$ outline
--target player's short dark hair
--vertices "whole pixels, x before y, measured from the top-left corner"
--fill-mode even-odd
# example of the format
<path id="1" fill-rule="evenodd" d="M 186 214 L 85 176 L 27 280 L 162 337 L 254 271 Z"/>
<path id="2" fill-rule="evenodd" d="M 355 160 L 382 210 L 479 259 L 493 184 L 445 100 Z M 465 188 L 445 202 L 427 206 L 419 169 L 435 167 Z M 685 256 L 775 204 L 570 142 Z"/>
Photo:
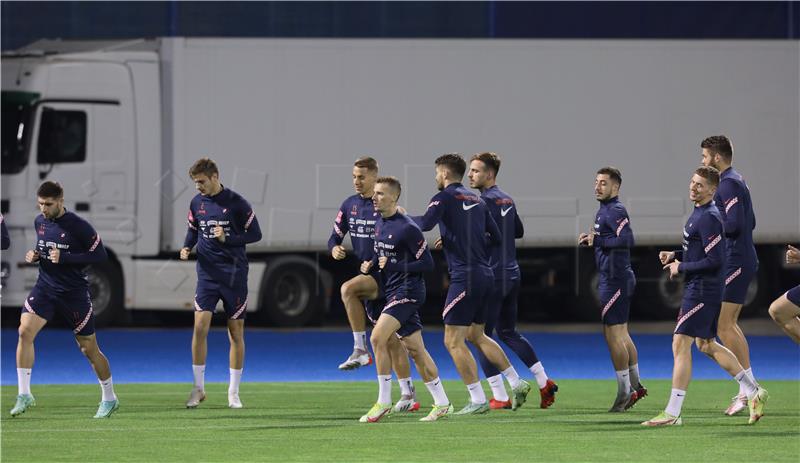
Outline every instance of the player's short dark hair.
<path id="1" fill-rule="evenodd" d="M 486 167 L 494 172 L 495 176 L 498 174 L 501 163 L 501 159 L 496 153 L 492 152 L 483 152 L 475 154 L 471 157 L 470 162 L 476 160 L 483 162 Z"/>
<path id="2" fill-rule="evenodd" d="M 367 156 L 361 157 L 356 160 L 354 164 L 355 167 L 366 168 L 369 172 L 376 173 L 378 172 L 379 168 L 377 161 L 374 158 Z"/>
<path id="3" fill-rule="evenodd" d="M 450 153 L 439 156 L 435 161 L 435 166 L 443 166 L 460 179 L 463 178 L 466 168 L 466 162 L 460 154 L 456 153 Z"/>
<path id="4" fill-rule="evenodd" d="M 190 177 L 194 177 L 201 174 L 205 175 L 210 178 L 215 174 L 219 175 L 219 171 L 216 163 L 211 159 L 207 157 L 199 159 L 190 167 L 189 172 Z"/>
<path id="5" fill-rule="evenodd" d="M 601 167 L 597 172 L 598 175 L 602 174 L 610 176 L 609 178 L 621 186 L 622 180 L 620 170 L 612 166 Z"/>
<path id="6" fill-rule="evenodd" d="M 694 173 L 707 180 L 712 186 L 717 187 L 719 184 L 719 172 L 716 168 L 708 166 L 701 166 L 696 169 Z"/>
<path id="7" fill-rule="evenodd" d="M 728 162 L 732 161 L 733 151 L 733 147 L 728 137 L 724 135 L 717 135 L 706 138 L 701 142 L 700 147 L 708 150 L 710 154 L 718 154 L 724 158 Z"/>
<path id="8" fill-rule="evenodd" d="M 63 198 L 63 189 L 61 185 L 57 182 L 53 181 L 46 181 L 41 184 L 37 190 L 37 197 L 42 198 L 48 198 L 59 199 Z"/>
<path id="9" fill-rule="evenodd" d="M 376 179 L 376 184 L 386 184 L 391 186 L 397 193 L 398 200 L 402 191 L 400 181 L 396 177 L 392 176 L 383 176 Z"/>

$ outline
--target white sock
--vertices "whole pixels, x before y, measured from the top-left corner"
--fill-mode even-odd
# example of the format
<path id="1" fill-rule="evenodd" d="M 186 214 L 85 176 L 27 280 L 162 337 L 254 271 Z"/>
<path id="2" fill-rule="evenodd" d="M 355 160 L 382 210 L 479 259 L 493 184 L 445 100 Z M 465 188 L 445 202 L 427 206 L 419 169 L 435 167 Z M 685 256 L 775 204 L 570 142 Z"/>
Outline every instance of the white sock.
<path id="1" fill-rule="evenodd" d="M 243 371 L 243 369 L 235 369 L 229 368 L 229 374 L 230 376 L 228 394 L 239 394 L 239 388 Z"/>
<path id="2" fill-rule="evenodd" d="M 354 344 L 355 349 L 367 350 L 366 343 L 366 331 L 361 331 L 359 332 L 353 332 Z"/>
<path id="3" fill-rule="evenodd" d="M 629 394 L 631 389 L 631 383 L 629 374 L 629 370 L 624 370 L 616 371 L 617 380 L 618 384 L 618 395 Z"/>
<path id="4" fill-rule="evenodd" d="M 532 365 L 530 368 L 531 373 L 533 374 L 539 388 L 540 389 L 545 387 L 548 379 L 549 379 L 540 361 Z"/>
<path id="5" fill-rule="evenodd" d="M 507 379 L 512 389 L 516 388 L 520 384 L 520 380 L 519 376 L 513 366 L 508 366 L 510 367 L 502 372 L 502 373 Z"/>
<path id="6" fill-rule="evenodd" d="M 412 380 L 409 376 L 408 378 L 398 378 L 398 382 L 401 390 L 401 395 L 406 396 L 412 396 L 413 398 L 414 393 L 414 389 Z"/>
<path id="7" fill-rule="evenodd" d="M 30 384 L 32 369 L 28 368 L 17 368 L 18 384 L 18 394 L 24 394 L 31 395 Z"/>
<path id="8" fill-rule="evenodd" d="M 487 400 L 480 381 L 478 382 L 467 385 L 467 388 L 470 395 L 471 402 L 478 404 L 483 404 L 487 402 Z"/>
<path id="9" fill-rule="evenodd" d="M 629 371 L 630 383 L 633 388 L 638 388 L 641 382 L 640 377 L 638 363 L 629 366 Z"/>
<path id="10" fill-rule="evenodd" d="M 113 385 L 112 377 L 110 375 L 109 378 L 105 380 L 98 380 L 100 384 L 101 388 L 102 396 L 102 401 L 112 401 L 117 399 L 117 398 L 114 392 Z"/>
<path id="11" fill-rule="evenodd" d="M 194 389 L 202 391 L 204 390 L 204 379 L 205 365 L 192 365 L 193 374 L 194 380 L 194 384 L 193 382 Z"/>
<path id="12" fill-rule="evenodd" d="M 448 405 L 450 403 L 439 377 L 436 377 L 433 381 L 425 383 L 425 385 L 429 391 L 432 396 L 434 400 L 435 405 L 440 406 Z"/>
<path id="13" fill-rule="evenodd" d="M 494 399 L 498 401 L 505 402 L 509 400 L 509 397 L 505 388 L 502 374 L 498 374 L 487 379 L 492 391 Z"/>
<path id="14" fill-rule="evenodd" d="M 740 393 L 743 393 L 748 399 L 748 400 L 753 398 L 757 392 L 757 385 L 753 379 L 751 379 L 752 375 L 747 376 L 746 370 L 741 370 L 734 378 L 739 383 L 740 389 Z"/>
<path id="15" fill-rule="evenodd" d="M 379 391 L 378 398 L 377 402 L 383 404 L 392 404 L 391 395 L 392 375 L 378 375 Z"/>
<path id="16" fill-rule="evenodd" d="M 670 399 L 666 408 L 665 411 L 668 414 L 676 417 L 680 416 L 683 402 L 686 394 L 686 390 L 675 389 L 671 389 Z"/>
<path id="17" fill-rule="evenodd" d="M 745 374 L 748 378 L 750 380 L 758 387 L 758 383 L 756 380 L 752 371 L 752 367 L 745 370 L 744 369 Z M 746 393 L 744 389 L 740 383 L 740 388 L 739 395 L 745 395 Z"/>

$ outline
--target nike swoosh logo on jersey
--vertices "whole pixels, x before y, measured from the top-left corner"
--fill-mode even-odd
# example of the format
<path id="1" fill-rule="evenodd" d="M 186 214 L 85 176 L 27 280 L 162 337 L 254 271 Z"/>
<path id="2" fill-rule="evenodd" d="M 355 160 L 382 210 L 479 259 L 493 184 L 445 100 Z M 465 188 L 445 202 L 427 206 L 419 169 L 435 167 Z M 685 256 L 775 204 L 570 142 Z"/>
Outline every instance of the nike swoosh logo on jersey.
<path id="1" fill-rule="evenodd" d="M 502 217 L 505 217 L 512 208 L 513 210 L 513 206 L 512 206 L 507 209 L 503 210 L 502 207 L 500 212 Z"/>
<path id="2" fill-rule="evenodd" d="M 466 211 L 471 209 L 472 208 L 476 207 L 479 203 L 475 203 L 471 205 L 468 206 L 466 203 L 462 203 L 462 209 Z"/>

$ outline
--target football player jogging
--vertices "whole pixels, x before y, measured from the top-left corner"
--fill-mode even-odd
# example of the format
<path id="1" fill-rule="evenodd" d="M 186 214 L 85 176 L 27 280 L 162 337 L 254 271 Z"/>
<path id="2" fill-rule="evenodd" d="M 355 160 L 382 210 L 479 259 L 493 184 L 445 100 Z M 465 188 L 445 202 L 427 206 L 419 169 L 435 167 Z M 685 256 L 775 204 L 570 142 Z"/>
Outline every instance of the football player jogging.
<path id="1" fill-rule="evenodd" d="M 438 369 L 425 347 L 421 333 L 422 327 L 418 311 L 425 301 L 426 291 L 423 273 L 434 269 L 434 262 L 422 233 L 412 220 L 398 211 L 397 201 L 401 193 L 401 185 L 395 177 L 381 177 L 376 181 L 373 198 L 375 208 L 382 216 L 376 227 L 374 254 L 371 260 L 362 262 L 361 271 L 366 274 L 376 267 L 385 275 L 385 285 L 386 301 L 371 335 L 371 342 L 374 350 L 379 390 L 377 403 L 359 420 L 363 422 L 376 422 L 391 412 L 391 372 L 392 360 L 389 348 L 390 340 L 399 338 L 412 357 L 418 370 L 434 400 L 434 404 L 430 413 L 419 421 L 434 421 L 452 413 L 453 408 L 448 399 L 438 375 Z"/>
<path id="2" fill-rule="evenodd" d="M 716 341 L 717 325 L 722 302 L 725 273 L 725 242 L 722 219 L 713 199 L 719 183 L 719 173 L 714 167 L 700 166 L 690 180 L 689 197 L 695 207 L 684 227 L 683 249 L 679 251 L 661 251 L 658 257 L 672 279 L 680 273 L 685 274 L 685 290 L 676 326 L 674 330 L 672 346 L 674 359 L 671 394 L 666 409 L 658 415 L 641 424 L 647 426 L 682 425 L 681 411 L 691 377 L 692 359 L 692 344 L 727 371 L 741 385 L 747 397 L 750 411 L 749 424 L 755 424 L 763 415 L 763 409 L 768 396 L 767 391 L 759 387 L 746 372 L 733 353 Z"/>
<path id="3" fill-rule="evenodd" d="M 716 168 L 720 173 L 720 184 L 714 196 L 714 201 L 719 211 L 723 224 L 726 247 L 725 276 L 721 310 L 718 323 L 718 334 L 723 344 L 734 354 L 745 369 L 745 373 L 752 381 L 756 382 L 751 368 L 748 342 L 738 324 L 738 318 L 745 300 L 748 287 L 757 272 L 759 264 L 753 241 L 753 231 L 756 224 L 750 192 L 741 174 L 732 167 L 733 148 L 729 139 L 723 135 L 706 138 L 701 142 L 702 164 Z M 747 408 L 747 398 L 744 390 L 741 386 L 725 411 L 726 415 L 732 416 Z"/>
<path id="4" fill-rule="evenodd" d="M 486 152 L 473 155 L 471 159 L 468 176 L 471 188 L 478 189 L 500 231 L 502 245 L 491 247 L 491 261 L 494 274 L 494 284 L 490 295 L 485 330 L 486 335 L 492 337 L 496 328 L 499 337 L 525 364 L 533 374 L 540 391 L 540 408 L 547 408 L 554 403 L 558 387 L 547 375 L 530 342 L 516 330 L 516 326 L 521 274 L 516 258 L 515 239 L 523 237 L 524 229 L 518 214 L 513 199 L 496 185 L 496 179 L 501 163 L 500 157 L 496 153 Z M 511 408 L 512 404 L 504 385 L 501 373 L 483 354 L 478 352 L 480 363 L 494 396 L 490 401 L 490 409 Z"/>
<path id="5" fill-rule="evenodd" d="M 769 314 L 785 333 L 797 343 L 800 344 L 800 284 L 786 292 L 772 303 L 769 309 Z M 786 254 L 786 262 L 789 264 L 800 264 L 800 249 L 788 244 Z"/>
<path id="6" fill-rule="evenodd" d="M 46 180 L 37 190 L 38 209 L 42 212 L 34 220 L 36 243 L 35 248 L 26 252 L 25 261 L 29 263 L 38 263 L 39 273 L 35 286 L 25 300 L 21 311 L 16 360 L 18 383 L 18 394 L 15 405 L 10 412 L 11 416 L 18 416 L 36 404 L 30 388 L 31 374 L 34 362 L 34 340 L 40 331 L 56 312 L 60 313 L 70 324 L 81 352 L 86 356 L 100 383 L 102 398 L 94 418 L 107 418 L 119 408 L 119 401 L 115 395 L 109 362 L 100 349 L 97 342 L 88 279 L 85 268 L 89 264 L 103 262 L 108 258 L 100 237 L 90 224 L 81 217 L 64 209 L 64 192 L 60 184 Z"/>
<path id="7" fill-rule="evenodd" d="M 328 242 L 328 247 L 334 260 L 343 260 L 347 255 L 346 248 L 342 245 L 345 235 L 349 234 L 355 257 L 361 262 L 370 260 L 374 254 L 375 224 L 380 217 L 373 204 L 374 187 L 378 176 L 378 162 L 370 157 L 362 157 L 355 161 L 352 172 L 352 176 L 355 193 L 343 202 L 334 221 L 332 232 Z M 375 324 L 385 304 L 385 298 L 383 293 L 384 277 L 376 266 L 365 274 L 359 274 L 344 283 L 340 290 L 342 299 L 353 334 L 354 342 L 353 352 L 346 361 L 339 365 L 339 370 L 353 370 L 373 363 L 366 344 L 366 317 Z M 395 404 L 395 412 L 414 411 L 420 408 L 411 377 L 408 354 L 397 338 L 392 338 L 389 342 L 389 347 L 392 358 L 392 365 L 396 373 L 401 392 L 401 400 Z"/>
<path id="8" fill-rule="evenodd" d="M 207 337 L 214 310 L 221 299 L 228 319 L 227 325 L 230 344 L 228 404 L 230 408 L 239 409 L 243 406 L 239 396 L 239 388 L 242 376 L 245 350 L 244 326 L 247 304 L 248 263 L 245 248 L 246 244 L 257 242 L 262 236 L 258 221 L 250 204 L 242 196 L 220 184 L 218 167 L 214 161 L 208 158 L 201 158 L 190 167 L 189 174 L 199 192 L 190 202 L 187 232 L 183 246 L 179 254 L 180 259 L 187 260 L 192 249 L 197 245 L 197 260 L 196 269 L 198 278 L 194 303 L 195 310 L 192 349 L 193 386 L 186 404 L 186 408 L 196 408 L 206 397 L 204 385 L 207 350 Z"/>
<path id="9" fill-rule="evenodd" d="M 444 154 L 435 160 L 435 179 L 440 192 L 432 198 L 424 215 L 412 218 L 424 232 L 438 225 L 450 275 L 450 283 L 442 315 L 445 326 L 445 344 L 470 395 L 470 401 L 457 415 L 487 413 L 490 408 L 478 377 L 477 364 L 465 341 L 470 341 L 507 379 L 512 387 L 512 409 L 516 410 L 524 403 L 530 390 L 530 385 L 521 379 L 498 344 L 485 334 L 484 326 L 486 322 L 488 300 L 495 277 L 490 264 L 489 245 L 500 245 L 500 231 L 492 218 L 484 201 L 461 184 L 466 168 L 466 161 L 458 154 Z"/>
<path id="10" fill-rule="evenodd" d="M 616 374 L 618 386 L 616 398 L 609 412 L 623 412 L 647 395 L 647 389 L 641 384 L 638 363 L 638 353 L 635 345 L 629 334 L 628 325 L 631 298 L 636 284 L 635 276 L 630 263 L 630 250 L 634 245 L 634 237 L 629 217 L 625 207 L 619 199 L 619 194 L 622 178 L 619 170 L 611 166 L 598 169 L 595 180 L 595 197 L 600 203 L 592 233 L 581 233 L 577 244 L 593 247 L 599 276 L 598 289 L 602 309 L 600 316 L 603 326 L 603 331 Z"/>

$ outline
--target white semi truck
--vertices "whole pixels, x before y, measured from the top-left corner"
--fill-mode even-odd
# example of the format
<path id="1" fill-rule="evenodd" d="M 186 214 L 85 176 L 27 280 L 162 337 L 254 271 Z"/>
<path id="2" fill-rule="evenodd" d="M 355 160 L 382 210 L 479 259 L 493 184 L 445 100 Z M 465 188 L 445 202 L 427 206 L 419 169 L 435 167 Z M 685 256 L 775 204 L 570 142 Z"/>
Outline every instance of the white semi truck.
<path id="1" fill-rule="evenodd" d="M 752 190 L 758 224 L 755 235 L 762 266 L 749 299 L 761 302 L 777 293 L 783 243 L 800 241 L 800 148 L 798 144 L 798 79 L 800 44 L 794 41 L 371 40 L 163 38 L 126 41 L 77 41 L 43 40 L 2 56 L 2 211 L 11 234 L 12 248 L 2 254 L 3 307 L 18 307 L 36 279 L 36 268 L 23 264 L 24 251 L 32 245 L 36 187 L 44 179 L 58 180 L 66 190 L 66 207 L 86 217 L 101 234 L 111 259 L 90 269 L 91 290 L 99 323 L 111 321 L 130 309 L 191 310 L 194 291 L 194 263 L 176 259 L 184 238 L 188 204 L 195 191 L 186 171 L 197 158 L 208 155 L 219 162 L 223 184 L 243 194 L 255 207 L 265 237 L 248 248 L 251 264 L 249 309 L 279 325 L 300 325 L 316 319 L 337 296 L 340 264 L 332 261 L 325 246 L 340 202 L 351 193 L 352 160 L 370 154 L 379 160 L 382 173 L 398 176 L 403 184 L 402 204 L 412 213 L 422 213 L 434 191 L 433 160 L 440 153 L 494 151 L 504 157 L 498 183 L 515 198 L 526 228 L 519 253 L 525 285 L 523 309 L 568 313 L 570 317 L 596 319 L 595 273 L 590 251 L 575 247 L 576 235 L 590 228 L 597 205 L 592 190 L 595 171 L 603 165 L 619 166 L 623 175 L 622 198 L 629 208 L 637 245 L 632 257 L 640 281 L 634 310 L 660 317 L 679 302 L 679 285 L 664 279 L 653 250 L 679 244 L 684 218 L 692 211 L 686 192 L 690 173 L 700 162 L 699 142 L 706 136 L 724 133 L 735 143 L 734 166 L 744 174 Z M 434 303 L 447 283 L 442 260 L 427 284 Z"/>

